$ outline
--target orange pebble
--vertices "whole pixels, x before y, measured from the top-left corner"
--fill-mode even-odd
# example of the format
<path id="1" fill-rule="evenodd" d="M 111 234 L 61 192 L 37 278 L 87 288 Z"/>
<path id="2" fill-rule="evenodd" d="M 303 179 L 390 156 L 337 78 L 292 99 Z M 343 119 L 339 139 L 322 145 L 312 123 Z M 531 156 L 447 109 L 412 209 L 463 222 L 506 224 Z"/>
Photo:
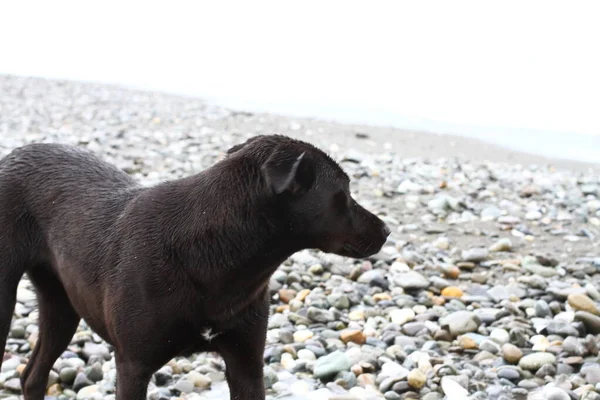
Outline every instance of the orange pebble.
<path id="1" fill-rule="evenodd" d="M 452 286 L 451 286 L 444 288 L 441 293 L 443 297 L 451 297 L 458 298 L 462 297 L 463 293 L 463 292 L 460 288 Z"/>

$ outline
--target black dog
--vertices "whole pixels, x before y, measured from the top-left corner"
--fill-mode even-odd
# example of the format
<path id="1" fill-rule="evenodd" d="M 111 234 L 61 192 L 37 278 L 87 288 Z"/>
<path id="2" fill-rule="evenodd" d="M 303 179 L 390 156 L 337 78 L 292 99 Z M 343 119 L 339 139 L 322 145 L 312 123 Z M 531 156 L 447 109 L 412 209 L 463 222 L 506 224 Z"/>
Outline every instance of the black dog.
<path id="1" fill-rule="evenodd" d="M 114 346 L 117 366 L 117 400 L 145 400 L 148 386 L 154 372 L 174 357 L 204 351 L 218 352 L 224 360 L 232 400 L 264 399 L 263 358 L 269 310 L 268 283 L 271 275 L 286 258 L 301 249 L 312 248 L 354 258 L 370 256 L 381 249 L 390 231 L 380 219 L 357 204 L 349 195 L 349 178 L 333 160 L 312 145 L 275 134 L 253 138 L 230 149 L 226 158 L 196 175 L 146 188 L 139 187 L 130 176 L 80 148 L 55 144 L 31 144 L 17 149 L 0 161 L 0 343 L 3 349 L 10 325 L 19 280 L 26 272 L 37 291 L 39 303 L 39 339 L 21 379 L 26 400 L 42 400 L 51 366 L 69 344 L 81 318 L 106 341 Z"/>

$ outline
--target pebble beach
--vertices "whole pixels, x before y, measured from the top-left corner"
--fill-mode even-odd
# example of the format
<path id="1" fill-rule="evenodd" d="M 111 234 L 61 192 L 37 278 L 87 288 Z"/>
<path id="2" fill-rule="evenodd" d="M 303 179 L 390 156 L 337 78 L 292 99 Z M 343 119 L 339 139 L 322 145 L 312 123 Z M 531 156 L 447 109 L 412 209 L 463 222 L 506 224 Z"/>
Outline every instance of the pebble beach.
<path id="1" fill-rule="evenodd" d="M 226 109 L 194 98 L 126 89 L 115 86 L 0 75 L 0 158 L 22 144 L 34 142 L 59 142 L 79 145 L 97 153 L 147 186 L 197 173 L 218 161 L 229 147 L 257 134 L 280 133 L 312 142 L 330 154 L 352 178 L 353 197 L 388 223 L 393 233 L 380 253 L 366 260 L 355 260 L 308 250 L 293 254 L 270 279 L 271 307 L 264 371 L 269 400 L 525 399 L 600 400 L 600 165 L 528 155 L 463 137 L 403 131 L 395 128 L 351 125 Z M 48 382 L 47 399 L 114 400 L 116 368 L 113 349 L 82 322 L 71 343 L 56 362 Z M 222 360 L 216 353 L 174 359 L 154 374 L 147 399 L 229 399 Z M 22 399 L 19 377 L 37 339 L 37 305 L 34 289 L 25 276 L 19 287 L 14 317 L 0 372 L 0 400 Z"/>

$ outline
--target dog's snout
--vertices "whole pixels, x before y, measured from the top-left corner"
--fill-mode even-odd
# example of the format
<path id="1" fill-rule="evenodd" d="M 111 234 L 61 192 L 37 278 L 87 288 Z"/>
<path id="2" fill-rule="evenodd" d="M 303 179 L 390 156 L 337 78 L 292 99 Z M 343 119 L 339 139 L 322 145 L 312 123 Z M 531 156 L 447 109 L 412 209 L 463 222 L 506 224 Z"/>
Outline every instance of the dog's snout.
<path id="1" fill-rule="evenodd" d="M 384 236 L 387 237 L 391 234 L 391 230 L 387 224 L 384 224 L 382 229 L 383 231 Z"/>

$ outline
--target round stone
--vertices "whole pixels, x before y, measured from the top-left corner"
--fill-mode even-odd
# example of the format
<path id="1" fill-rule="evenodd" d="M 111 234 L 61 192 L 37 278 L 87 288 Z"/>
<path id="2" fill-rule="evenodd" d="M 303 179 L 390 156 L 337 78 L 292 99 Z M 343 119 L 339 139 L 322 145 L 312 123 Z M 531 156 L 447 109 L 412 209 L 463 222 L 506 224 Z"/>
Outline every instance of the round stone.
<path id="1" fill-rule="evenodd" d="M 578 311 L 583 311 L 588 312 L 597 316 L 600 316 L 600 310 L 594 301 L 584 294 L 578 293 L 572 293 L 568 295 L 567 300 L 568 304 L 574 309 Z"/>
<path id="2" fill-rule="evenodd" d="M 299 342 L 301 343 L 306 341 L 310 339 L 314 336 L 313 332 L 309 330 L 299 330 L 295 332 L 294 331 L 293 337 L 295 342 Z"/>
<path id="3" fill-rule="evenodd" d="M 406 309 L 396 309 L 391 311 L 389 315 L 392 322 L 399 325 L 403 325 L 408 322 L 414 319 L 416 315 L 412 309 L 404 308 Z"/>
<path id="4" fill-rule="evenodd" d="M 451 286 L 445 288 L 441 291 L 442 296 L 455 298 L 459 298 L 463 296 L 463 292 L 460 288 Z"/>
<path id="5" fill-rule="evenodd" d="M 366 343 L 366 337 L 362 331 L 357 329 L 347 329 L 342 331 L 340 335 L 340 339 L 345 343 L 351 342 L 359 344 L 363 344 Z"/>
<path id="6" fill-rule="evenodd" d="M 504 359 L 508 362 L 514 364 L 518 363 L 521 359 L 523 355 L 522 351 L 517 347 L 510 343 L 505 343 L 502 347 L 502 354 Z"/>
<path id="7" fill-rule="evenodd" d="M 490 333 L 490 338 L 497 343 L 501 345 L 502 345 L 509 342 L 510 338 L 510 336 L 509 332 L 504 329 L 500 328 L 494 328 Z"/>
<path id="8" fill-rule="evenodd" d="M 534 371 L 538 370 L 542 366 L 548 364 L 556 364 L 556 357 L 554 354 L 545 352 L 537 352 L 522 357 L 519 361 L 519 367 L 526 370 Z"/>
<path id="9" fill-rule="evenodd" d="M 425 384 L 427 380 L 427 379 L 424 373 L 419 369 L 414 369 L 409 372 L 407 379 L 408 379 L 408 384 L 413 388 L 417 389 L 421 389 Z"/>
<path id="10" fill-rule="evenodd" d="M 449 328 L 449 332 L 455 337 L 462 334 L 475 331 L 479 328 L 481 321 L 477 316 L 477 315 L 470 311 L 456 311 L 445 316 L 440 319 L 440 324 L 442 327 L 446 326 Z"/>

